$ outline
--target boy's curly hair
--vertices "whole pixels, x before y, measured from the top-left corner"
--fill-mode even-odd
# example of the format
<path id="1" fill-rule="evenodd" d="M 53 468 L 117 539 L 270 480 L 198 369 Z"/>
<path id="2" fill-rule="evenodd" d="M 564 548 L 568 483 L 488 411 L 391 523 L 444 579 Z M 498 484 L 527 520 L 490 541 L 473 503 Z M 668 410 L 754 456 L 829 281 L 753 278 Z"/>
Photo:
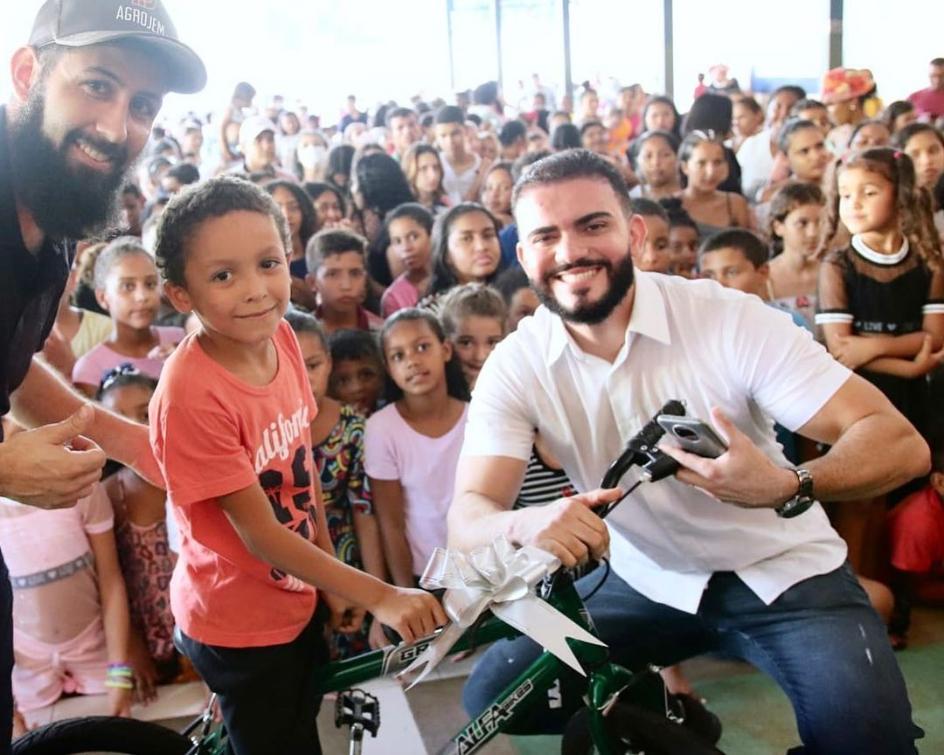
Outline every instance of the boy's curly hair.
<path id="1" fill-rule="evenodd" d="M 188 250 L 186 246 L 205 221 L 239 211 L 255 212 L 270 217 L 274 222 L 286 253 L 291 249 L 291 238 L 287 222 L 281 210 L 270 195 L 244 178 L 233 175 L 223 175 L 202 183 L 193 185 L 173 197 L 168 203 L 158 223 L 154 253 L 158 267 L 166 281 L 181 287 L 185 286 L 184 272 Z"/>

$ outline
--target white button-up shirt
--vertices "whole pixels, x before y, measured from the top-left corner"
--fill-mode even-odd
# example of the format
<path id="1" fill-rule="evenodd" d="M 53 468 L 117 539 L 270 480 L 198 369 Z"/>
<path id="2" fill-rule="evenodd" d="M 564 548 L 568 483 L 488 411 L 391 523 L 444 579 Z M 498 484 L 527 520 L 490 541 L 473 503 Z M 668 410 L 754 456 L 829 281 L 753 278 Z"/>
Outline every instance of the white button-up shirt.
<path id="1" fill-rule="evenodd" d="M 689 415 L 710 422 L 710 408 L 718 407 L 774 461 L 789 467 L 773 432 L 773 419 L 792 431 L 806 424 L 851 375 L 787 315 L 762 303 L 759 298 L 724 289 L 717 284 L 637 271 L 635 299 L 624 346 L 612 363 L 581 351 L 558 317 L 542 306 L 493 351 L 478 378 L 469 413 L 462 456 L 506 456 L 527 461 L 537 429 L 580 492 L 597 488 L 608 465 L 620 454 L 628 440 L 670 399 L 684 400 Z M 641 486 L 606 518 L 611 534 L 611 566 L 620 577 L 650 599 L 694 614 L 713 571 L 734 571 L 767 604 L 802 579 L 834 570 L 843 563 L 847 550 L 818 504 L 798 518 L 780 519 L 770 508 L 748 509 L 718 501 L 701 491 L 671 478 Z"/>

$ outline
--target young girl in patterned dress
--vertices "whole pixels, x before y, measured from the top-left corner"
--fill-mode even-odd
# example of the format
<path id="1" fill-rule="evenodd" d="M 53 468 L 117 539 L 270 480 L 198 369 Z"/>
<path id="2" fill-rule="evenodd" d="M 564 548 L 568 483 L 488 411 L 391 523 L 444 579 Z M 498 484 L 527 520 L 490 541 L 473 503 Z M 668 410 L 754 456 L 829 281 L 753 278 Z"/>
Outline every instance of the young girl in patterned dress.
<path id="1" fill-rule="evenodd" d="M 339 560 L 384 580 L 387 573 L 383 558 L 378 526 L 374 517 L 370 489 L 363 465 L 365 419 L 350 404 L 343 404 L 326 395 L 332 366 L 326 336 L 315 318 L 302 312 L 290 311 L 286 316 L 299 341 L 313 395 L 318 407 L 318 413 L 311 425 L 314 458 L 319 474 L 329 534 Z M 330 645 L 332 658 L 349 657 L 386 644 L 379 625 L 365 621 L 361 629 L 353 634 L 333 633 Z"/>
<path id="2" fill-rule="evenodd" d="M 193 677 L 189 665 L 175 649 L 173 643 L 174 620 L 170 606 L 169 585 L 177 557 L 171 546 L 167 522 L 166 493 L 139 478 L 131 469 L 123 467 L 103 480 L 103 486 L 114 510 L 115 520 L 114 530 L 121 568 L 127 585 L 132 624 L 129 646 L 129 660 L 135 669 L 138 696 L 146 701 L 156 696 L 156 685 Z M 106 373 L 96 398 L 111 410 L 129 419 L 145 424 L 148 420 L 148 404 L 158 382 L 126 363 Z"/>

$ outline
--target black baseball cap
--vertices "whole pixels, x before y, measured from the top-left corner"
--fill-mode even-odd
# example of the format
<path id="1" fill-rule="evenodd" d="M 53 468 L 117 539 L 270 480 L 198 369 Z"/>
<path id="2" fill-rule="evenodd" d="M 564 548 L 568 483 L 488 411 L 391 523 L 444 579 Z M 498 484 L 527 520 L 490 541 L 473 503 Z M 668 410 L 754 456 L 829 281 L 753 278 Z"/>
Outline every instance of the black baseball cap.
<path id="1" fill-rule="evenodd" d="M 175 28 L 161 0 L 46 0 L 37 14 L 28 44 L 37 49 L 53 43 L 69 47 L 82 47 L 122 39 L 133 39 L 147 45 L 165 61 L 170 91 L 188 94 L 197 92 L 205 86 L 207 76 L 205 66 L 197 54 L 188 46 L 180 42 Z"/>

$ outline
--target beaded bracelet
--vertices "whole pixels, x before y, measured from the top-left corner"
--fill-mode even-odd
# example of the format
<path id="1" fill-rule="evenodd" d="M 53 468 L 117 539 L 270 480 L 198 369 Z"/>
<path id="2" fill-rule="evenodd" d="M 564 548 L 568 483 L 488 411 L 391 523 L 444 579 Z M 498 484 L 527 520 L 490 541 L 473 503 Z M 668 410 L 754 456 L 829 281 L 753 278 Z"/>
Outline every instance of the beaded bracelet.
<path id="1" fill-rule="evenodd" d="M 133 674 L 133 669 L 129 665 L 121 663 L 112 663 L 107 666 L 106 674 L 105 687 L 108 688 L 125 689 L 130 690 L 134 688 Z"/>

